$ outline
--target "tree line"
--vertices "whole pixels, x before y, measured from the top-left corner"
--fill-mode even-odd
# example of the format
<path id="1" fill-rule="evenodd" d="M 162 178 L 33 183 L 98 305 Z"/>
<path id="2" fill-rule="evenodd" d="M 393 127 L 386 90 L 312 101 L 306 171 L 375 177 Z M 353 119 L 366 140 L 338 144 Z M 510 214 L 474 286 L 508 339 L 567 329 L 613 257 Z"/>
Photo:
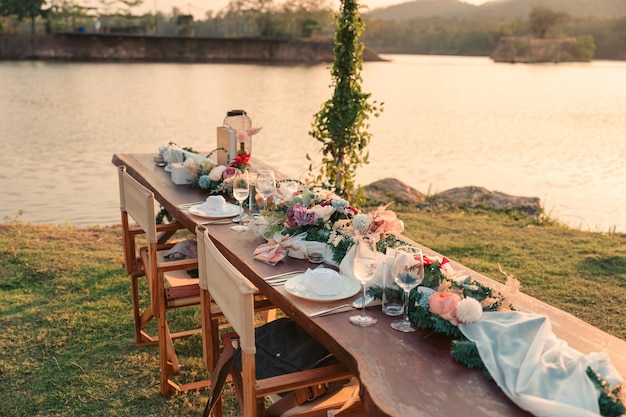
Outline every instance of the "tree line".
<path id="1" fill-rule="evenodd" d="M 207 11 L 203 19 L 195 19 L 175 8 L 170 15 L 162 13 L 138 15 L 133 14 L 133 9 L 143 0 L 99 0 L 99 6 L 83 6 L 81 0 L 0 0 L 0 16 L 6 16 L 0 23 L 0 32 L 9 33 L 29 30 L 46 32 L 86 30 L 107 33 L 142 33 L 150 35 L 218 37 L 256 37 L 290 39 L 332 39 L 335 28 L 335 13 L 328 0 L 288 0 L 279 4 L 271 0 L 231 0 L 225 9 L 218 11 Z M 489 56 L 502 36 L 569 37 L 582 38 L 586 47 L 595 47 L 594 59 L 611 59 L 626 60 L 626 16 L 609 19 L 573 17 L 541 6 L 534 8 L 526 19 L 519 18 L 513 19 L 478 17 L 456 18 L 432 17 L 401 21 L 380 19 L 368 14 L 361 15 L 366 27 L 361 38 L 367 47 L 380 53 L 425 54 Z"/>
<path id="2" fill-rule="evenodd" d="M 626 60 L 626 16 L 613 19 L 587 18 L 571 18 L 555 11 L 554 20 L 542 20 L 531 12 L 528 19 L 512 19 L 450 18 L 432 17 L 404 21 L 392 21 L 365 18 L 366 24 L 363 40 L 367 46 L 381 53 L 456 55 L 477 56 L 489 56 L 502 36 L 531 36 L 541 38 L 573 37 L 581 40 L 582 44 L 595 49 L 594 59 Z"/>

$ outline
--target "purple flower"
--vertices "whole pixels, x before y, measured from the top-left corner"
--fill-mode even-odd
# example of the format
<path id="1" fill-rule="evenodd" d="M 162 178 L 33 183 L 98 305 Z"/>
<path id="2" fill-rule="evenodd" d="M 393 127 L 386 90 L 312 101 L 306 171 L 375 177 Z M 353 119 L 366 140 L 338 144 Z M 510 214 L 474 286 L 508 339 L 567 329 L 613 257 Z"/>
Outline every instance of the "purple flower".
<path id="1" fill-rule="evenodd" d="M 292 229 L 298 226 L 303 226 L 312 225 L 316 224 L 318 217 L 316 213 L 312 211 L 308 211 L 302 204 L 298 203 L 288 207 L 286 215 L 286 226 L 291 229 Z"/>

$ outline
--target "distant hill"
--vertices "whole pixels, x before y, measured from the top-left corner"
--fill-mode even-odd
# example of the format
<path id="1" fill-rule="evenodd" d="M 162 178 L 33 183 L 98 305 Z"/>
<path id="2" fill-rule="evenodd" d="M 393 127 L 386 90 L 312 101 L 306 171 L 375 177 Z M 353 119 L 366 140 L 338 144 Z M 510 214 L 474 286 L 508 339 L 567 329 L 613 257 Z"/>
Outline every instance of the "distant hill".
<path id="1" fill-rule="evenodd" d="M 465 17 L 474 15 L 480 7 L 456 0 L 416 0 L 416 1 L 404 3 L 379 9 L 375 9 L 368 13 L 363 14 L 386 20 L 410 20 L 415 18 L 442 17 Z"/>
<path id="2" fill-rule="evenodd" d="M 417 18 L 439 17 L 458 18 L 479 17 L 504 18 L 509 19 L 518 17 L 527 18 L 532 9 L 538 5 L 548 7 L 558 12 L 564 12 L 573 17 L 583 17 L 616 18 L 626 16 L 626 0 L 497 0 L 478 6 L 472 5 L 456 0 L 416 0 L 413 1 L 374 10 L 363 15 L 386 20 L 409 20 Z"/>

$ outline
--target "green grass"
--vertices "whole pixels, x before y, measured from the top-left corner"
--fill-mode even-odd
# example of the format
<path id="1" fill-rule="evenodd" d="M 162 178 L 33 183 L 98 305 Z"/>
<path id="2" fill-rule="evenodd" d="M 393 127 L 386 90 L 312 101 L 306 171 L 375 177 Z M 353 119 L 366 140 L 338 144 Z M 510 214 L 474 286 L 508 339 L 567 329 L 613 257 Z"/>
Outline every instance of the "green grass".
<path id="1" fill-rule="evenodd" d="M 0 392 L 0 416 L 197 416 L 201 414 L 207 395 L 206 390 L 163 398 L 159 395 L 157 346 L 137 348 L 133 339 L 129 283 L 123 267 L 120 227 L 104 228 L 82 228 L 39 226 L 11 222 L 0 224 L 0 321 L 3 331 L 0 341 L 0 377 L 3 382 Z M 524 292 L 567 311 L 626 341 L 626 330 L 622 319 L 626 314 L 626 235 L 593 233 L 570 229 L 552 223 L 540 224 L 532 219 L 491 212 L 451 210 L 398 212 L 406 225 L 406 236 L 502 283 L 505 278 L 499 270 L 499 263 L 503 270 L 520 280 Z M 184 381 L 207 377 L 202 368 L 199 337 L 191 337 L 176 346 L 184 370 L 178 378 Z M 171 316 L 172 328 L 199 320 L 198 308 Z M 231 394 L 229 408 L 236 411 Z"/>

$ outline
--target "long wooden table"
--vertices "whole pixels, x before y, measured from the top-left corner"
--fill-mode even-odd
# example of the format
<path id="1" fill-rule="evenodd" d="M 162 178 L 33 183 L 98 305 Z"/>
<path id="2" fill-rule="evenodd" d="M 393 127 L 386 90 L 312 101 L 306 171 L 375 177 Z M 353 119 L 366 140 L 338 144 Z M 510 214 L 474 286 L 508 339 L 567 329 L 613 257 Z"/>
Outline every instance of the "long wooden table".
<path id="1" fill-rule="evenodd" d="M 252 250 L 265 241 L 249 233 L 238 233 L 230 230 L 230 225 L 210 225 L 210 233 L 225 256 L 244 274 L 278 307 L 320 341 L 357 375 L 362 387 L 362 399 L 368 416 L 392 416 L 399 417 L 428 416 L 526 416 L 531 415 L 516 406 L 493 381 L 488 381 L 480 371 L 469 369 L 455 362 L 450 353 L 450 339 L 444 336 L 427 333 L 421 330 L 408 334 L 395 331 L 389 326 L 392 319 L 381 313 L 379 306 L 367 309 L 380 320 L 374 327 L 359 328 L 350 324 L 347 318 L 352 313 L 346 312 L 314 318 L 307 317 L 309 312 L 322 308 L 319 304 L 292 296 L 281 287 L 272 287 L 262 278 L 279 273 L 311 267 L 307 261 L 288 258 L 273 267 L 252 259 Z M 552 322 L 554 334 L 582 353 L 605 351 L 622 376 L 626 376 L 626 342 L 610 335 L 560 310 L 521 293 L 515 303 L 516 309 L 547 315 Z M 156 200 L 190 231 L 194 232 L 197 225 L 206 221 L 177 208 L 178 204 L 204 200 L 207 196 L 206 191 L 173 184 L 168 173 L 154 164 L 153 154 L 115 154 L 112 161 L 115 166 L 124 165 L 134 178 L 154 192 Z M 473 278 L 498 290 L 503 288 L 500 284 L 453 261 L 453 268 L 467 270 Z M 438 255 L 428 248 L 423 248 L 427 254 Z M 256 169 L 262 164 L 255 160 Z"/>

